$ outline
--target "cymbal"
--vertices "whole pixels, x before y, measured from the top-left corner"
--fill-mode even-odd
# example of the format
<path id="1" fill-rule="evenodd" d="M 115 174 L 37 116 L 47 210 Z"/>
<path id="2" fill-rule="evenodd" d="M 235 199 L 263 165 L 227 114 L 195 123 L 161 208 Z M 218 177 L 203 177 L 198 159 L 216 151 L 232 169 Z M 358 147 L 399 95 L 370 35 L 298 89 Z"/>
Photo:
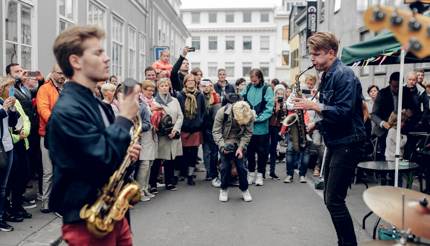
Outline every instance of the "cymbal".
<path id="1" fill-rule="evenodd" d="M 411 242 L 409 242 L 403 245 L 402 245 L 398 242 L 394 241 L 383 241 L 377 240 L 379 241 L 371 241 L 359 244 L 361 245 L 360 246 L 418 246 L 423 244 L 409 243 Z"/>
<path id="2" fill-rule="evenodd" d="M 430 196 L 413 190 L 388 186 L 377 186 L 367 189 L 363 194 L 363 198 L 365 203 L 373 212 L 386 221 L 400 229 L 410 229 L 412 233 L 420 237 L 430 238 L 430 210 L 428 205 L 426 209 L 419 204 L 419 201 L 425 198 L 430 202 Z M 402 195 L 405 194 L 404 217 L 404 227 L 402 227 Z"/>

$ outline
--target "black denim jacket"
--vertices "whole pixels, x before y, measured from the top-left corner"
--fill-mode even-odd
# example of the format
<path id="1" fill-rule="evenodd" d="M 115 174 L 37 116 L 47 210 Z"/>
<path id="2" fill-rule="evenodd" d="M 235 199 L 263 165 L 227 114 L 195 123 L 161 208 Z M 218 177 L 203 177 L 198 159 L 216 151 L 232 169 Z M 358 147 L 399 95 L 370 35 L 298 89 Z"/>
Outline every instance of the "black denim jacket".
<path id="1" fill-rule="evenodd" d="M 360 142 L 364 140 L 366 135 L 363 119 L 362 102 L 362 88 L 359 80 L 350 68 L 341 63 L 340 59 L 336 59 L 328 71 L 323 74 L 320 86 L 320 96 L 319 100 L 323 105 L 321 114 L 323 118 L 315 124 L 322 134 L 326 145 L 330 147 L 340 145 L 347 145 Z"/>

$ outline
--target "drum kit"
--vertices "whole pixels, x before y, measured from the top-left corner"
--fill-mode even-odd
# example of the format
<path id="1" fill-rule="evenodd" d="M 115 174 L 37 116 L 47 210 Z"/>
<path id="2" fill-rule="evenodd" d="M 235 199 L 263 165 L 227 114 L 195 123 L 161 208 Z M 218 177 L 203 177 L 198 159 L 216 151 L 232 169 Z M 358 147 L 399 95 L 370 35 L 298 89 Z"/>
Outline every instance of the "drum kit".
<path id="1" fill-rule="evenodd" d="M 424 245 L 430 245 L 428 244 L 419 244 L 411 242 L 407 242 L 407 238 L 411 238 L 412 234 L 418 237 L 426 238 L 430 239 L 430 195 L 425 194 L 420 192 L 408 189 L 388 186 L 377 186 L 368 189 L 364 192 L 363 197 L 365 203 L 373 212 L 384 220 L 397 228 L 400 232 L 401 237 L 399 241 L 373 241 L 361 244 L 364 246 L 377 246 L 390 245 L 394 246 L 401 245 L 411 246 Z"/>

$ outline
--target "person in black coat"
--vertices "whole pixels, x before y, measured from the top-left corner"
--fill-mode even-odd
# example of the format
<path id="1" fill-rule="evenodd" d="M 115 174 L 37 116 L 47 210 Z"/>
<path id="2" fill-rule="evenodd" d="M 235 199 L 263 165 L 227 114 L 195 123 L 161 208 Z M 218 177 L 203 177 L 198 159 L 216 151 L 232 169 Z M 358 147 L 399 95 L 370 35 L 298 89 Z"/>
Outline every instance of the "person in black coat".
<path id="1" fill-rule="evenodd" d="M 184 117 L 181 133 L 181 138 L 183 149 L 183 161 L 181 162 L 182 166 L 181 170 L 183 175 L 188 176 L 188 185 L 194 185 L 193 174 L 197 160 L 198 148 L 201 143 L 202 145 L 202 131 L 204 123 L 204 119 L 206 110 L 205 102 L 205 98 L 202 93 L 198 90 L 196 81 L 194 75 L 189 74 L 184 77 L 184 89 L 178 94 L 177 98 L 180 104 Z"/>
<path id="2" fill-rule="evenodd" d="M 218 79 L 217 83 L 214 86 L 216 93 L 220 96 L 222 103 L 225 98 L 226 95 L 231 93 L 235 93 L 235 89 L 234 86 L 229 83 L 226 79 L 227 76 L 226 71 L 224 68 L 220 68 L 219 70 L 218 68 Z"/>
<path id="3" fill-rule="evenodd" d="M 172 90 L 173 88 L 172 96 L 176 96 L 178 92 L 182 91 L 184 84 L 183 85 L 184 77 L 188 74 L 189 68 L 189 62 L 186 56 L 188 53 L 188 47 L 184 47 L 182 53 L 176 62 L 173 67 L 170 75 L 170 79 L 172 84 Z"/>
<path id="4" fill-rule="evenodd" d="M 93 26 L 75 26 L 61 33 L 56 39 L 54 45 L 54 52 L 57 62 L 66 77 L 70 79 L 66 84 L 52 112 L 47 128 L 47 145 L 53 166 L 53 173 L 52 190 L 48 208 L 63 215 L 62 238 L 71 245 L 100 245 L 103 241 L 107 246 L 120 241 L 127 245 L 132 245 L 131 234 L 128 221 L 124 218 L 116 222 L 113 231 L 101 239 L 96 237 L 88 230 L 85 222 L 80 216 L 80 212 L 84 205 L 92 205 L 98 197 L 103 186 L 109 182 L 109 177 L 116 171 L 128 153 L 132 161 L 138 160 L 140 147 L 137 143 L 129 147 L 131 138 L 130 131 L 138 111 L 138 86 L 129 87 L 119 103 L 119 115 L 115 118 L 103 102 L 94 96 L 97 81 L 107 80 L 109 76 L 109 58 L 102 47 L 102 39 L 105 34 L 101 29 Z"/>

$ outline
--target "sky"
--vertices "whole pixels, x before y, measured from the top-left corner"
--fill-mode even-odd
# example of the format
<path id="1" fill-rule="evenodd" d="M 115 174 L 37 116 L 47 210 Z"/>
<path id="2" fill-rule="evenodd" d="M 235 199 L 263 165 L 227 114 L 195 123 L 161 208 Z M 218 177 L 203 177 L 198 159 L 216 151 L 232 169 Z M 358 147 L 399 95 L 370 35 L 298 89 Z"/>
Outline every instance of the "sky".
<path id="1" fill-rule="evenodd" d="M 182 0 L 182 8 L 223 8 L 227 7 L 231 8 L 250 7 L 272 7 L 276 5 L 281 5 L 282 0 Z"/>

